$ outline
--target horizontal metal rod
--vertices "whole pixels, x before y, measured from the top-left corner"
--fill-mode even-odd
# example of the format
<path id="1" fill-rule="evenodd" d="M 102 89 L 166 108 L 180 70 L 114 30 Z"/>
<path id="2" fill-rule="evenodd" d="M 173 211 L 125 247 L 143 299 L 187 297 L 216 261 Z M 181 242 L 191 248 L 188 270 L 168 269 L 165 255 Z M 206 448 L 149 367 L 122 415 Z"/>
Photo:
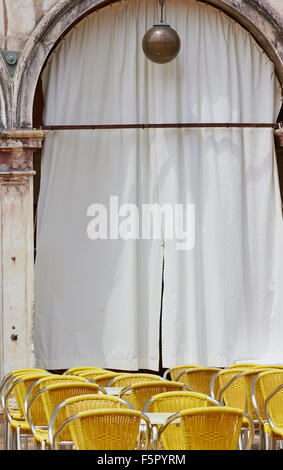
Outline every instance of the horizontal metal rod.
<path id="1" fill-rule="evenodd" d="M 89 130 L 112 129 L 146 129 L 169 128 L 270 128 L 277 129 L 280 127 L 279 123 L 162 123 L 158 124 L 116 124 L 94 125 L 45 125 L 40 129 L 47 130 Z"/>

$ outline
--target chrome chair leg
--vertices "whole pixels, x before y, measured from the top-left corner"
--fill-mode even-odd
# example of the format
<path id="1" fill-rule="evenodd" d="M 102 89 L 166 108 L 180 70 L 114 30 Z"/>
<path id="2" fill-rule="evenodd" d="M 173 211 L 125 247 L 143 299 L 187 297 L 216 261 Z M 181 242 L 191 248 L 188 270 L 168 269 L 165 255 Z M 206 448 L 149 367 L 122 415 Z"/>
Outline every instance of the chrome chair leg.
<path id="1" fill-rule="evenodd" d="M 5 419 L 4 426 L 4 449 L 7 450 L 8 442 L 8 424 L 6 420 Z"/>
<path id="2" fill-rule="evenodd" d="M 16 448 L 17 450 L 21 450 L 21 435 L 20 428 L 19 425 L 16 429 Z"/>
<path id="3" fill-rule="evenodd" d="M 14 429 L 11 429 L 11 450 L 16 450 L 17 448 L 17 434 Z"/>
<path id="4" fill-rule="evenodd" d="M 243 450 L 243 438 L 241 433 L 239 437 L 239 442 L 238 446 L 239 450 Z"/>
<path id="5" fill-rule="evenodd" d="M 265 450 L 269 450 L 270 446 L 270 441 L 269 434 L 267 433 L 265 433 Z"/>
<path id="6" fill-rule="evenodd" d="M 10 423 L 8 423 L 7 430 L 7 450 L 12 450 L 12 433 L 10 425 Z"/>

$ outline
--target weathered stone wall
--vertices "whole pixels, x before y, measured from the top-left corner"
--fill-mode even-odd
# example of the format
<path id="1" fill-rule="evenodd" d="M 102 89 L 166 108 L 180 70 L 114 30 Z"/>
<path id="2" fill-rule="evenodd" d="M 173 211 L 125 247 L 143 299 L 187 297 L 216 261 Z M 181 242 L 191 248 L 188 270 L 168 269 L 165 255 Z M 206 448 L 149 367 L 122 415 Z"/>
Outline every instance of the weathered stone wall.
<path id="1" fill-rule="evenodd" d="M 36 25 L 44 15 L 58 0 L 0 0 L 0 48 L 7 50 L 18 51 L 22 50 L 28 38 Z"/>
<path id="2" fill-rule="evenodd" d="M 0 49 L 15 51 L 21 51 L 35 27 L 51 7 L 60 0 L 0 0 Z M 278 19 L 283 23 L 283 0 L 257 0 L 258 4 L 263 6 L 273 16 Z M 241 2 L 235 2 L 231 1 L 231 4 Z"/>

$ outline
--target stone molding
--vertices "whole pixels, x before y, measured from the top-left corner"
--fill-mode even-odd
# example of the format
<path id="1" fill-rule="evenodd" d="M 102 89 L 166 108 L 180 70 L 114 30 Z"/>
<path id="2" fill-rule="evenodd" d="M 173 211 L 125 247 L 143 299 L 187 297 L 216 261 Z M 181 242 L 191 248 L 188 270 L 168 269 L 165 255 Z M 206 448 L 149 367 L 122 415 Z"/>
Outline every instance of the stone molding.
<path id="1" fill-rule="evenodd" d="M 14 130 L 0 131 L 0 175 L 11 174 L 11 175 L 22 174 L 36 174 L 33 170 L 33 152 L 41 148 L 46 132 L 47 131 L 41 131 L 30 129 L 32 130 Z"/>
<path id="2" fill-rule="evenodd" d="M 7 67 L 1 54 L 0 55 L 0 128 L 7 128 L 11 127 L 12 121 L 12 95 L 10 78 Z"/>
<path id="3" fill-rule="evenodd" d="M 12 123 L 14 128 L 32 128 L 32 111 L 35 91 L 38 80 L 45 63 L 53 49 L 64 35 L 78 22 L 96 8 L 107 5 L 108 1 L 96 0 L 59 0 L 49 11 L 38 24 L 26 44 L 17 64 L 13 82 Z M 279 19 L 264 0 L 205 0 L 209 4 L 220 9 L 237 21 L 250 32 L 274 64 L 280 83 L 283 84 L 283 49 L 282 26 Z"/>

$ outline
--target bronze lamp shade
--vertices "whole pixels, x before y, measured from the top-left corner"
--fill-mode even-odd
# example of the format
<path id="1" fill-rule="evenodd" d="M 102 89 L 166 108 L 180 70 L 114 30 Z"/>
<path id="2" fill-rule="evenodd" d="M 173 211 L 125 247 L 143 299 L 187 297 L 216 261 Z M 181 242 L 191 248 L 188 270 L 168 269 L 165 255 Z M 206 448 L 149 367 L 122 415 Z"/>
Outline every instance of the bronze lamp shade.
<path id="1" fill-rule="evenodd" d="M 143 39 L 142 44 L 143 50 L 147 58 L 156 63 L 160 64 L 164 64 L 169 62 L 173 60 L 178 54 L 180 49 L 181 43 L 180 39 L 176 31 L 172 28 L 167 23 L 161 22 L 152 26 L 146 33 Z"/>

